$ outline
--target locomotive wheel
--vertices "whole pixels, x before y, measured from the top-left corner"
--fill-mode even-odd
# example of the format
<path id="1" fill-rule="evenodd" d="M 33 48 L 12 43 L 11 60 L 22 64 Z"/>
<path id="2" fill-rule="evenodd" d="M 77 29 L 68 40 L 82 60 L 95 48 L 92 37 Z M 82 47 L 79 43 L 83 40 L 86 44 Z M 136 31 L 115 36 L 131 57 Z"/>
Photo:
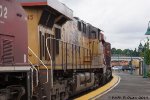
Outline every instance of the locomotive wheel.
<path id="1" fill-rule="evenodd" d="M 56 96 L 54 95 L 52 95 L 51 98 L 51 100 L 56 100 Z"/>
<path id="2" fill-rule="evenodd" d="M 64 92 L 60 94 L 60 100 L 64 100 L 65 96 L 65 93 Z"/>
<path id="3" fill-rule="evenodd" d="M 103 86 L 106 82 L 106 74 L 103 74 L 102 79 L 102 84 Z"/>

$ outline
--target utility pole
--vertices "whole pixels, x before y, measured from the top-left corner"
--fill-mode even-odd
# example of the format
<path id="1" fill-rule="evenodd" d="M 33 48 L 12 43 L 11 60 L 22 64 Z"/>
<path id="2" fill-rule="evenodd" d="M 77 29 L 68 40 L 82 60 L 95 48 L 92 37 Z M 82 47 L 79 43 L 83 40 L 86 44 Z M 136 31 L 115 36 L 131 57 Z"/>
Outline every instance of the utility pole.
<path id="1" fill-rule="evenodd" d="M 119 60 L 119 51 L 118 54 L 118 67 L 120 65 Z"/>
<path id="2" fill-rule="evenodd" d="M 131 74 L 133 74 L 133 68 L 132 63 L 133 59 L 132 58 L 132 54 L 130 50 L 131 63 L 130 62 L 131 70 Z"/>

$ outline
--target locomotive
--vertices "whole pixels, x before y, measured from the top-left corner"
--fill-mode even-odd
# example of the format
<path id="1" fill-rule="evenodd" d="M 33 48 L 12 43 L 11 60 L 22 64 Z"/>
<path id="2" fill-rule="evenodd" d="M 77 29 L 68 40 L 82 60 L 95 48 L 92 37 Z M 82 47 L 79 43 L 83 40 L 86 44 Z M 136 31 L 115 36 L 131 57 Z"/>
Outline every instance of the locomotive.
<path id="1" fill-rule="evenodd" d="M 109 81 L 112 77 L 111 64 L 110 66 L 111 56 L 111 44 L 106 41 L 104 34 L 102 30 L 89 24 L 82 20 L 77 17 L 73 17 L 73 11 L 63 4 L 56 0 L 17 0 L 17 2 L 14 0 L 0 0 L 0 57 L 1 58 L 0 63 L 0 100 L 65 100 L 72 96 L 73 96 L 89 89 L 93 89 L 102 85 Z M 23 7 L 19 6 L 18 1 Z"/>

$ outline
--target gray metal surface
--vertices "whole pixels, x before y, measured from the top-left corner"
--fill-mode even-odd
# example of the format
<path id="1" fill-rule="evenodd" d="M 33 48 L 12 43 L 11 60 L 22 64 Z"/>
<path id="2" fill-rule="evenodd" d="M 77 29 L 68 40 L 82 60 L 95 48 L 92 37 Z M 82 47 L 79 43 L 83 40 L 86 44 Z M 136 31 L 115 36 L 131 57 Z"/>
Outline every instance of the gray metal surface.
<path id="1" fill-rule="evenodd" d="M 39 3 L 46 2 L 47 4 L 47 5 L 56 10 L 67 17 L 71 19 L 73 19 L 73 11 L 64 4 L 60 2 L 57 0 L 17 0 L 18 2 L 23 3 L 28 3 L 32 4 L 32 2 L 35 6 L 37 4 L 35 3 Z M 39 7 L 39 4 L 38 5 Z"/>
<path id="2" fill-rule="evenodd" d="M 131 61 L 131 57 L 124 57 L 120 56 L 116 55 L 118 56 L 113 56 L 111 57 L 111 61 L 115 61 L 122 60 Z M 143 61 L 143 58 L 141 57 L 132 57 L 132 59 L 135 59 Z"/>
<path id="3" fill-rule="evenodd" d="M 120 76 L 121 76 L 121 80 L 118 86 L 116 87 L 112 90 L 106 94 L 102 96 L 98 99 L 96 100 L 150 100 L 150 79 L 146 78 L 142 78 L 142 76 L 132 75 L 131 75 L 127 72 L 121 72 L 117 74 Z"/>
<path id="4" fill-rule="evenodd" d="M 0 72 L 5 72 L 12 71 L 10 72 L 17 71 L 29 71 L 31 67 L 29 66 L 17 66 L 19 67 L 15 66 L 0 66 Z"/>

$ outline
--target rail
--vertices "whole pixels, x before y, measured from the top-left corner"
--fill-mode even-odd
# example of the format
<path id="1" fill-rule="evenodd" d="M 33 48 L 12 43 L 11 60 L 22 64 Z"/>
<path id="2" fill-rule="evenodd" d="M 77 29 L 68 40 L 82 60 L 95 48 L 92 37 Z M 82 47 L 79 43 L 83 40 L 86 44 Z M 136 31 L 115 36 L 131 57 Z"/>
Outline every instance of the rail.
<path id="1" fill-rule="evenodd" d="M 36 83 L 35 87 L 37 87 L 38 86 L 39 78 L 38 72 L 39 74 L 38 70 L 28 58 L 28 62 L 31 64 L 32 68 L 36 71 Z"/>
<path id="2" fill-rule="evenodd" d="M 31 54 L 35 54 L 34 55 L 42 64 L 46 69 L 47 70 L 46 79 L 48 79 L 44 82 L 42 83 L 44 84 L 48 83 L 49 78 L 48 67 L 44 64 L 42 60 L 40 60 L 40 59 L 29 46 L 28 49 L 33 53 Z"/>
<path id="3" fill-rule="evenodd" d="M 32 87 L 31 92 L 32 90 L 32 96 L 33 94 L 33 90 L 34 86 L 33 79 L 34 81 L 33 77 L 34 79 L 33 74 L 35 68 L 36 74 L 36 83 L 35 87 L 39 86 L 38 85 L 39 80 L 38 75 L 38 71 L 34 66 L 30 60 L 28 58 L 28 62 L 31 64 L 32 68 L 31 66 L 32 73 L 31 77 L 32 75 Z"/>
<path id="4" fill-rule="evenodd" d="M 78 69 L 76 68 L 81 68 L 81 66 L 85 68 L 86 65 L 90 65 L 89 69 L 90 67 L 91 69 L 91 64 L 87 64 L 86 62 L 83 63 L 84 60 L 90 58 L 89 61 L 91 60 L 91 52 L 92 54 L 91 50 L 82 46 L 81 46 L 71 43 L 66 42 L 59 39 L 58 39 L 51 37 L 47 37 L 46 40 L 46 47 L 47 53 L 46 53 L 49 57 L 50 62 L 51 66 L 51 77 L 52 75 L 51 79 L 52 85 L 53 87 L 53 70 L 55 70 L 56 66 L 62 66 L 58 68 L 62 68 L 62 70 L 66 71 L 67 68 L 68 70 L 68 65 L 70 69 L 72 65 L 72 69 L 74 68 Z"/>
<path id="5" fill-rule="evenodd" d="M 51 66 L 51 87 L 53 87 L 53 63 L 51 54 L 49 50 L 48 43 L 48 39 L 50 39 L 50 37 L 46 38 L 46 47 L 50 60 L 51 64 L 50 62 Z"/>

